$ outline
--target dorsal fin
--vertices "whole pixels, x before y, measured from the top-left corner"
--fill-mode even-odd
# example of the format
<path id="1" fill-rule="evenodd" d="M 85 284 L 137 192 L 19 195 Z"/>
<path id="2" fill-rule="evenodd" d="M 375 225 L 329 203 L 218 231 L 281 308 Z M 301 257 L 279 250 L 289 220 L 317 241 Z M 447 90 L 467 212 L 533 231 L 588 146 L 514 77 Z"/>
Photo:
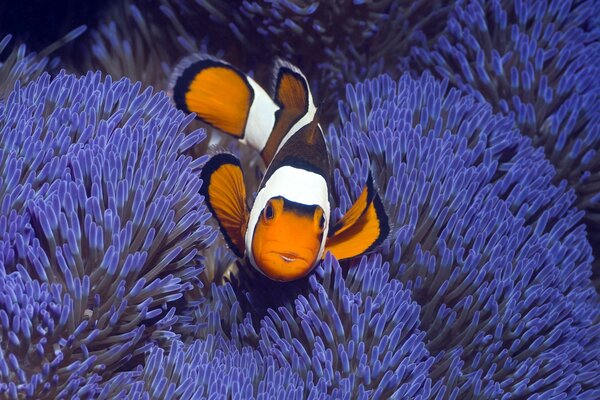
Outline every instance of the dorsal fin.
<path id="1" fill-rule="evenodd" d="M 280 59 L 276 59 L 274 67 L 272 89 L 272 94 L 276 104 L 280 107 L 276 114 L 276 121 L 272 132 L 261 154 L 266 166 L 270 163 L 283 140 L 295 124 L 299 122 L 303 117 L 307 117 L 307 123 L 313 120 L 315 109 L 307 79 L 297 67 Z"/>
<path id="2" fill-rule="evenodd" d="M 195 112 L 199 119 L 233 136 L 260 151 L 265 165 L 269 165 L 277 151 L 285 140 L 302 127 L 312 122 L 316 111 L 307 79 L 297 67 L 278 58 L 275 63 L 273 77 L 273 99 L 269 96 L 253 79 L 226 62 L 205 54 L 194 54 L 181 61 L 174 70 L 169 86 L 169 92 L 178 108 L 187 112 Z"/>
<path id="3" fill-rule="evenodd" d="M 309 103 L 311 94 L 307 80 L 303 73 L 297 67 L 290 63 L 278 58 L 274 64 L 272 88 L 272 96 L 276 103 L 290 112 L 298 115 L 302 115 L 308 112 Z"/>

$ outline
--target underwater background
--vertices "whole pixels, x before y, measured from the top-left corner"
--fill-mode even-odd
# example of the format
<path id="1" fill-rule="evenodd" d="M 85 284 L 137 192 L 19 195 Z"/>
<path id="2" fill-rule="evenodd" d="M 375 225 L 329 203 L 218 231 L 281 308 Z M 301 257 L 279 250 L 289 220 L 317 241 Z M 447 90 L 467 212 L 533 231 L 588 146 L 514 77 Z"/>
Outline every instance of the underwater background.
<path id="1" fill-rule="evenodd" d="M 349 1 L 280 0 L 244 1 L 192 0 L 140 0 L 81 2 L 68 0 L 59 6 L 40 1 L 0 3 L 0 397 L 12 399 L 99 398 L 189 399 L 196 398 L 600 399 L 600 0 Z M 310 80 L 335 167 L 333 216 L 337 220 L 359 195 L 371 168 L 394 229 L 385 244 L 367 256 L 341 263 L 329 255 L 307 278 L 286 285 L 263 278 L 228 250 L 201 197 L 199 173 L 212 143 L 237 154 L 257 184 L 263 171 L 256 154 L 176 110 L 165 93 L 170 72 L 181 58 L 198 51 L 224 58 L 267 86 L 272 61 L 277 55 L 297 64 Z"/>

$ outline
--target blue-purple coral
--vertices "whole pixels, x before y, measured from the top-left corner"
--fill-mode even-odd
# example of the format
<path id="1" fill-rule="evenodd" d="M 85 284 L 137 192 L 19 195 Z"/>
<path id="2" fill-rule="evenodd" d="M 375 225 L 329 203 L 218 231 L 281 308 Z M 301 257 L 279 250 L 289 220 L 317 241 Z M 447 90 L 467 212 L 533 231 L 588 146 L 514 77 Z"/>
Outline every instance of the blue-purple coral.
<path id="1" fill-rule="evenodd" d="M 140 352 L 150 343 L 167 339 L 172 335 L 169 328 L 176 320 L 167 304 L 183 295 L 202 271 L 198 252 L 214 239 L 214 231 L 203 223 L 209 218 L 199 194 L 198 162 L 183 153 L 205 136 L 200 130 L 186 136 L 181 131 L 191 120 L 174 109 L 165 94 L 152 94 L 151 88 L 140 93 L 140 86 L 125 79 L 114 82 L 109 78 L 102 80 L 99 73 L 89 73 L 80 79 L 63 73 L 52 79 L 46 74 L 24 88 L 17 86 L 5 103 L 0 103 L 1 182 L 0 247 L 2 251 L 0 262 L 0 319 L 2 323 L 0 355 L 1 392 L 6 397 L 51 398 L 90 395 L 102 375 L 113 371 Z"/>

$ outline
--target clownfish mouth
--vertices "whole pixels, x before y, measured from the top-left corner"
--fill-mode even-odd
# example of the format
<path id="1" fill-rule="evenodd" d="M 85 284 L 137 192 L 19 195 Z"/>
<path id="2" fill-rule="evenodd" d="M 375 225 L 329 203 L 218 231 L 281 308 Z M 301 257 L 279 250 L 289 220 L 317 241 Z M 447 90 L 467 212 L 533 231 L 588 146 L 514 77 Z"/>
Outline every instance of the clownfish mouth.
<path id="1" fill-rule="evenodd" d="M 297 254 L 289 253 L 281 254 L 280 252 L 279 256 L 286 262 L 289 263 L 297 260 L 298 258 Z"/>
<path id="2" fill-rule="evenodd" d="M 314 265 L 314 261 L 308 259 L 309 255 L 299 251 L 291 251 L 287 250 L 281 251 L 271 251 L 264 253 L 258 255 L 257 263 L 254 265 L 258 270 L 271 279 L 284 282 L 298 279 L 308 274 Z"/>

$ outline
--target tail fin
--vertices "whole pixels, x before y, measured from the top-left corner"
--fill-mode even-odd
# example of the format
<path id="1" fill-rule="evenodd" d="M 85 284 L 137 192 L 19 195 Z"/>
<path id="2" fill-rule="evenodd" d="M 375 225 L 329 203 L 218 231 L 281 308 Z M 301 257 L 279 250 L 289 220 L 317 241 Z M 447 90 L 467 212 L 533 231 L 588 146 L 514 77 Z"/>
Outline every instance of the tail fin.
<path id="1" fill-rule="evenodd" d="M 260 151 L 264 162 L 268 166 L 284 139 L 293 128 L 298 129 L 314 120 L 316 110 L 307 80 L 298 68 L 282 60 L 276 60 L 273 77 L 273 99 L 253 79 L 228 63 L 205 54 L 194 54 L 181 61 L 176 67 L 170 81 L 169 92 L 177 108 L 187 112 L 195 112 L 199 119 L 251 146 Z"/>
<path id="2" fill-rule="evenodd" d="M 224 61 L 205 54 L 194 54 L 182 60 L 175 68 L 169 84 L 169 92 L 177 108 L 187 112 L 195 112 L 199 119 L 261 151 L 267 141 L 275 123 L 275 113 L 279 109 L 265 91 L 251 78 L 230 64 Z"/>

